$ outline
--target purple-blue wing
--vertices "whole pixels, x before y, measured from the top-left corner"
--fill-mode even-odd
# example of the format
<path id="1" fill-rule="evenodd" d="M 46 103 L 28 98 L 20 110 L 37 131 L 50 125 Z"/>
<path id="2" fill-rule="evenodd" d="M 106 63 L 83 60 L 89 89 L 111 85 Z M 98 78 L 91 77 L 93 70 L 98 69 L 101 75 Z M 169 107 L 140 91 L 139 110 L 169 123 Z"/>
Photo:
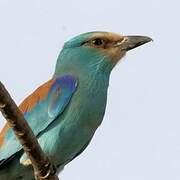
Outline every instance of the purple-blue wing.
<path id="1" fill-rule="evenodd" d="M 23 101 L 19 107 L 20 108 L 33 131 L 36 136 L 41 132 L 46 129 L 48 125 L 54 121 L 64 110 L 69 103 L 73 94 L 76 90 L 77 86 L 77 81 L 75 77 L 71 75 L 66 75 L 58 77 L 52 79 L 46 83 L 41 86 Z M 13 130 L 9 128 L 7 124 L 6 124 L 0 134 L 0 161 L 3 160 L 7 159 L 20 150 L 21 150 L 21 146 L 17 140 L 16 139 L 12 131 Z M 0 162 L 0 166 L 1 168 L 1 164 Z"/>

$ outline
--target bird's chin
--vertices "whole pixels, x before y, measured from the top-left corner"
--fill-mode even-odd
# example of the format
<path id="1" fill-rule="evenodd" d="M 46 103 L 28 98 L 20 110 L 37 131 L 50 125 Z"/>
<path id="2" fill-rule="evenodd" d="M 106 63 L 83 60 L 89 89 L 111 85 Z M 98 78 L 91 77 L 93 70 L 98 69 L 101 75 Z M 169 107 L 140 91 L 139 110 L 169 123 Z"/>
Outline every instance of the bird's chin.
<path id="1" fill-rule="evenodd" d="M 123 51 L 119 52 L 115 54 L 112 56 L 111 57 L 112 63 L 115 65 L 121 61 L 126 54 L 126 51 Z"/>

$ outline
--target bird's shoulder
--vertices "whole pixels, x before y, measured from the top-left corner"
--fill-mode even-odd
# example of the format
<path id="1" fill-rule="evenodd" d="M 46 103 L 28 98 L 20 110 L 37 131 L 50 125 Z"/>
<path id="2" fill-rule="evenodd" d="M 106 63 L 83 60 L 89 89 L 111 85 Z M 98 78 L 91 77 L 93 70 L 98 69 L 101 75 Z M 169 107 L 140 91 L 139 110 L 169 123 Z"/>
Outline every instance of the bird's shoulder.
<path id="1" fill-rule="evenodd" d="M 54 77 L 46 82 L 40 86 L 31 94 L 26 98 L 24 100 L 19 106 L 19 108 L 24 115 L 29 124 L 34 131 L 35 135 L 36 135 L 43 129 L 59 115 L 64 109 L 68 103 L 72 95 L 76 89 L 77 83 L 77 81 L 75 77 L 71 75 L 62 75 L 64 76 L 60 76 Z M 7 122 L 0 133 L 0 148 L 4 143 L 5 137 L 10 128 L 10 127 Z"/>
<path id="2" fill-rule="evenodd" d="M 22 112 L 23 113 L 29 112 L 35 107 L 37 103 L 45 99 L 47 96 L 52 86 L 56 80 L 55 78 L 54 78 L 50 80 L 38 87 L 34 92 L 24 99 L 24 100 L 19 106 L 19 108 Z"/>

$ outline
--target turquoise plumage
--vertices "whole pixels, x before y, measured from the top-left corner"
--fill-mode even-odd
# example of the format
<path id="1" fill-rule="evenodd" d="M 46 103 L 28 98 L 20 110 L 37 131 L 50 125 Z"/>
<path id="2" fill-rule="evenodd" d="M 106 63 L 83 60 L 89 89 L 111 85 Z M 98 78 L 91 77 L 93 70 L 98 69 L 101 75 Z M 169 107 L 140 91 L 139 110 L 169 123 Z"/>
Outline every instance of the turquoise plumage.
<path id="1" fill-rule="evenodd" d="M 50 89 L 47 95 L 43 100 L 36 102 L 36 104 L 30 111 L 26 111 L 25 110 L 24 115 L 33 131 L 36 136 L 37 136 L 45 130 L 57 117 L 59 115 L 63 112 L 66 106 L 69 102 L 71 98 L 71 97 L 75 91 L 77 86 L 77 82 L 75 78 L 73 76 L 69 75 L 65 75 L 65 76 L 55 78 L 50 81 L 53 81 Z M 12 129 L 9 129 L 6 134 L 5 138 L 6 144 L 5 142 L 1 148 L 1 150 L 0 159 L 4 159 L 11 156 L 15 153 L 21 150 L 22 148 L 20 144 L 16 139 L 13 133 Z M 40 123 L 36 119 L 36 117 L 41 120 Z"/>
<path id="2" fill-rule="evenodd" d="M 124 56 L 127 51 L 150 41 L 150 38 L 141 36 L 124 36 L 113 33 L 103 32 L 93 32 L 80 35 L 72 39 L 65 44 L 58 58 L 55 71 L 53 78 L 41 86 L 23 101 L 19 107 L 32 129 L 45 153 L 49 156 L 51 160 L 58 169 L 61 169 L 84 150 L 91 140 L 96 130 L 101 123 L 105 112 L 110 72 L 120 59 Z M 17 180 L 34 180 L 30 159 L 24 153 L 19 143 L 15 138 L 11 129 L 9 129 L 8 125 L 5 125 L 0 135 L 0 179 Z"/>

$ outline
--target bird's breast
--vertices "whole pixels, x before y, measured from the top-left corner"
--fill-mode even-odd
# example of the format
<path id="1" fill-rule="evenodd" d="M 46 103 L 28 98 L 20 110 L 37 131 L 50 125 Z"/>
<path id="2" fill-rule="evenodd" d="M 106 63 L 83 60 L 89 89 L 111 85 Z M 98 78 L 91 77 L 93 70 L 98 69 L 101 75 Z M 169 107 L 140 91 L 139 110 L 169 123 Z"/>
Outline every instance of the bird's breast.
<path id="1" fill-rule="evenodd" d="M 106 105 L 107 93 L 107 88 L 102 89 L 102 91 L 96 91 L 91 89 L 91 90 L 87 87 L 79 85 L 69 104 L 68 108 L 64 111 L 63 116 L 58 117 L 60 122 L 53 131 L 54 131 L 54 135 L 58 133 L 58 136 L 54 136 L 59 139 L 57 139 L 54 150 L 57 151 L 52 154 L 58 154 L 58 156 L 55 156 L 55 161 L 58 161 L 58 164 L 64 164 L 75 157 L 79 152 L 81 152 L 91 139 L 93 136 L 96 130 L 101 123 L 103 119 L 104 114 Z"/>
<path id="2" fill-rule="evenodd" d="M 107 98 L 107 90 L 105 89 L 100 90 L 89 88 L 81 88 L 75 95 L 74 100 L 72 104 L 72 110 L 76 111 L 74 113 L 77 118 L 77 121 L 81 122 L 84 126 L 88 126 L 96 129 L 100 124 L 102 121 L 105 111 L 106 104 Z"/>

